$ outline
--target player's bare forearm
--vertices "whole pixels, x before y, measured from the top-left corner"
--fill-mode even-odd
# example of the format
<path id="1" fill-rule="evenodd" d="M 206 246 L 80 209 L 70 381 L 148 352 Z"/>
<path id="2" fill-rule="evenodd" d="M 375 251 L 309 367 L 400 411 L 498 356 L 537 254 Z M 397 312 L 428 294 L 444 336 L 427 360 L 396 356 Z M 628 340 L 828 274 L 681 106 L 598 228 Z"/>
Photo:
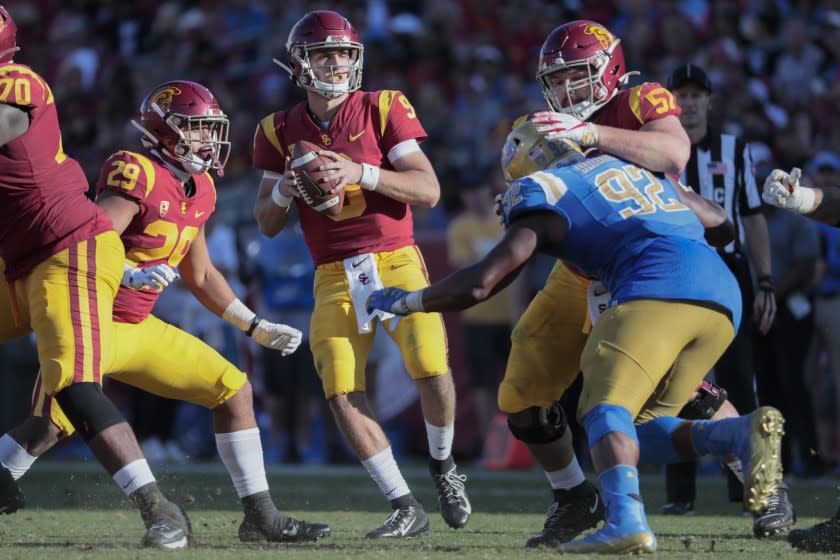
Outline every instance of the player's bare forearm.
<path id="1" fill-rule="evenodd" d="M 376 192 L 403 203 L 431 208 L 436 205 L 440 197 L 440 187 L 434 171 L 416 170 L 399 171 L 381 170 Z"/>
<path id="2" fill-rule="evenodd" d="M 741 217 L 742 221 L 748 250 L 751 259 L 755 267 L 758 276 L 766 276 L 772 273 L 769 233 L 765 217 L 762 213 L 757 213 Z"/>
<path id="3" fill-rule="evenodd" d="M 824 187 L 822 188 L 815 188 L 816 194 L 815 202 L 818 204 L 816 209 L 808 216 L 814 219 L 827 224 L 840 227 L 840 187 Z"/>
<path id="4" fill-rule="evenodd" d="M 436 205 L 440 197 L 440 187 L 438 179 L 430 162 L 423 152 L 417 151 L 406 155 L 393 163 L 395 171 L 381 169 L 379 179 L 377 184 L 376 191 L 383 195 L 403 203 L 431 208 Z"/>
<path id="5" fill-rule="evenodd" d="M 222 316 L 226 308 L 236 297 L 227 281 L 218 269 L 213 264 L 208 251 L 204 229 L 203 225 L 200 231 L 193 240 L 187 253 L 179 266 L 182 280 L 202 304 L 215 314 Z"/>
<path id="6" fill-rule="evenodd" d="M 265 179 L 261 181 L 254 211 L 255 216 L 260 232 L 267 237 L 272 237 L 276 235 L 286 226 L 289 216 L 288 208 L 282 208 L 276 204 L 272 197 L 272 190 L 277 181 Z"/>
<path id="7" fill-rule="evenodd" d="M 489 298 L 513 282 L 536 249 L 538 242 L 538 233 L 528 228 L 514 227 L 509 229 L 504 238 L 481 260 L 448 276 L 423 291 L 423 308 L 427 311 L 455 311 L 467 309 Z"/>
<path id="8" fill-rule="evenodd" d="M 662 119 L 645 124 L 642 128 L 636 131 L 602 125 L 598 125 L 599 139 L 597 146 L 602 152 L 612 154 L 653 171 L 675 174 L 680 173 L 689 160 L 691 147 L 689 139 L 676 116 L 669 116 Z"/>
<path id="9" fill-rule="evenodd" d="M 121 236 L 130 224 L 134 218 L 140 211 L 140 205 L 127 197 L 112 191 L 103 191 L 97 196 L 96 203 L 105 213 L 110 219 L 117 234 Z"/>
<path id="10" fill-rule="evenodd" d="M 193 274 L 188 277 L 182 270 L 182 277 L 194 295 L 208 310 L 221 317 L 228 306 L 236 297 L 225 277 L 212 264 L 199 275 Z"/>
<path id="11" fill-rule="evenodd" d="M 487 274 L 487 270 L 482 268 L 480 262 L 451 274 L 439 282 L 433 284 L 423 292 L 423 307 L 426 312 L 461 311 L 470 308 L 488 299 L 506 287 L 515 280 L 522 268 L 517 268 L 501 278 L 493 276 Z"/>
<path id="12" fill-rule="evenodd" d="M 708 243 L 716 247 L 722 247 L 734 240 L 735 230 L 734 226 L 727 216 L 723 207 L 716 203 L 706 200 L 689 188 L 674 184 L 675 188 L 683 203 L 693 211 L 705 229 L 705 237 Z"/>

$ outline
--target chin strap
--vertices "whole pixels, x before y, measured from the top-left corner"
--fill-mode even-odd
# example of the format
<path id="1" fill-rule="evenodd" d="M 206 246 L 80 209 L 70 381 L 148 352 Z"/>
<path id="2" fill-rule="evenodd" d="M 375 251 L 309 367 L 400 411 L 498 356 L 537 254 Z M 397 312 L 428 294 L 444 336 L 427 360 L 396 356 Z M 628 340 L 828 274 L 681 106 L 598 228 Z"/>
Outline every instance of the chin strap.
<path id="1" fill-rule="evenodd" d="M 191 173 L 169 161 L 169 158 L 162 153 L 159 148 L 152 148 L 151 153 L 157 157 L 159 161 L 183 183 L 184 183 L 190 179 Z"/>
<path id="2" fill-rule="evenodd" d="M 272 61 L 283 69 L 289 74 L 291 79 L 296 80 L 293 69 L 289 66 L 278 59 L 273 57 Z"/>
<path id="3" fill-rule="evenodd" d="M 20 50 L 20 47 L 15 46 L 15 47 L 7 49 L 0 51 L 0 59 L 9 54 L 12 53 L 16 52 Z"/>

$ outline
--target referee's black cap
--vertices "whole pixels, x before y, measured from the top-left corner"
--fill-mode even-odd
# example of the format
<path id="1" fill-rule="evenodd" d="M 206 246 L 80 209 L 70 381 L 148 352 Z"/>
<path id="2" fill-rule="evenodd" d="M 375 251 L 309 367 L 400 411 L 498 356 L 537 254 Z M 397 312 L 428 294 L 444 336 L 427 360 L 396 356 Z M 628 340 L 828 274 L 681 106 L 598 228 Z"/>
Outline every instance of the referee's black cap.
<path id="1" fill-rule="evenodd" d="M 667 87 L 672 92 L 680 88 L 689 83 L 693 83 L 711 94 L 712 86 L 707 74 L 702 68 L 692 63 L 688 63 L 676 68 L 669 77 Z"/>

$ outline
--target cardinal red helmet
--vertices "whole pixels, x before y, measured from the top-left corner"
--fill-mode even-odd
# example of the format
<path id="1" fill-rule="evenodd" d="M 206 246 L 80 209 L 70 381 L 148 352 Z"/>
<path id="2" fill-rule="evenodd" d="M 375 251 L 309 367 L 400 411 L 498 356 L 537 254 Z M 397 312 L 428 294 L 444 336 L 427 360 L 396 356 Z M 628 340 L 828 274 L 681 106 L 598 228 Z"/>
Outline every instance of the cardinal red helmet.
<path id="1" fill-rule="evenodd" d="M 558 27 L 549 34 L 541 49 L 537 77 L 547 101 L 553 110 L 573 115 L 586 121 L 599 109 L 612 99 L 631 74 L 626 73 L 624 56 L 619 39 L 603 26 L 593 21 L 579 20 Z M 584 77 L 575 76 L 562 83 L 549 78 L 552 73 L 579 68 L 586 70 Z"/>
<path id="2" fill-rule="evenodd" d="M 20 49 L 16 45 L 16 36 L 17 26 L 5 7 L 0 6 L 0 64 L 7 63 L 11 61 L 15 52 Z"/>
<path id="3" fill-rule="evenodd" d="M 334 98 L 357 90 L 362 86 L 363 54 L 364 49 L 354 28 L 346 18 L 334 11 L 314 11 L 308 13 L 295 24 L 285 44 L 291 68 L 275 60 L 293 76 L 298 85 L 308 90 L 316 92 L 325 97 Z M 349 64 L 347 68 L 349 75 L 346 81 L 329 83 L 318 79 L 310 59 L 310 52 L 321 49 L 347 49 L 350 54 Z M 334 73 L 340 68 L 334 67 L 329 70 Z"/>
<path id="4" fill-rule="evenodd" d="M 143 134 L 143 142 L 146 147 L 160 150 L 164 156 L 175 160 L 189 173 L 198 173 L 213 169 L 221 176 L 230 151 L 230 143 L 228 139 L 229 119 L 222 111 L 216 98 L 207 88 L 195 82 L 179 80 L 164 83 L 156 87 L 146 96 L 140 108 L 141 122 L 131 121 Z"/>

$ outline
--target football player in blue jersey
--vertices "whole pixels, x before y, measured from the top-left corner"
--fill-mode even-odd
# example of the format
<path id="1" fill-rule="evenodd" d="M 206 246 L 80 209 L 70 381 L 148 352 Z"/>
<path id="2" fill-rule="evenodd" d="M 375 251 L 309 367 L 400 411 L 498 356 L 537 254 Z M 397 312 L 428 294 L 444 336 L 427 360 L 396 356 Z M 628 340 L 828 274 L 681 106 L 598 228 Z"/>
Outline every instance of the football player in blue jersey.
<path id="1" fill-rule="evenodd" d="M 573 263 L 582 274 L 597 278 L 613 293 L 607 309 L 594 325 L 580 361 L 584 384 L 578 414 L 587 433 L 606 508 L 606 524 L 590 536 L 558 546 L 562 552 L 654 552 L 657 542 L 644 516 L 636 467 L 639 462 L 675 462 L 707 454 L 720 455 L 734 452 L 745 465 L 745 499 L 751 510 L 764 508 L 781 480 L 780 441 L 784 419 L 777 410 L 764 406 L 748 416 L 712 421 L 687 421 L 675 417 L 731 341 L 741 319 L 741 299 L 735 279 L 704 238 L 704 229 L 692 209 L 695 202 L 670 181 L 609 154 L 587 158 L 576 144 L 567 140 L 548 141 L 527 122 L 518 122 L 508 137 L 501 160 L 509 186 L 501 204 L 507 235 L 480 261 L 422 290 L 408 292 L 390 287 L 373 293 L 367 307 L 398 313 L 463 310 L 489 297 L 511 282 L 536 251 Z M 565 430 L 546 420 L 542 430 Z"/>

